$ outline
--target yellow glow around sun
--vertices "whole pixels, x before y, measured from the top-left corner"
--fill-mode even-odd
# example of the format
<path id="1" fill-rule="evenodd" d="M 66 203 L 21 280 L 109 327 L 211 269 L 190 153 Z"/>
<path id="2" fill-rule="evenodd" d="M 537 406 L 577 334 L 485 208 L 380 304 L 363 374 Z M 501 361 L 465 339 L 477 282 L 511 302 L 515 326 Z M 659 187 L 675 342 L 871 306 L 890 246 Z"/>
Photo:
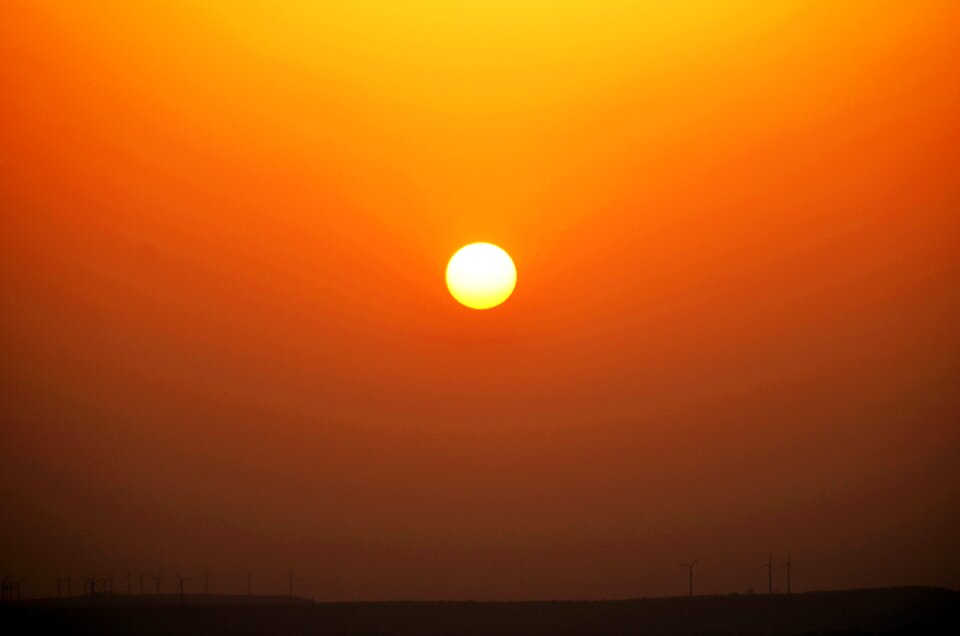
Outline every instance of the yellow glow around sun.
<path id="1" fill-rule="evenodd" d="M 501 248 L 493 244 L 480 242 L 464 246 L 453 255 L 448 264 L 446 271 L 446 282 L 452 296 L 462 304 L 473 309 L 487 309 L 498 305 L 505 301 L 513 292 L 516 282 L 516 268 L 510 256 Z"/>

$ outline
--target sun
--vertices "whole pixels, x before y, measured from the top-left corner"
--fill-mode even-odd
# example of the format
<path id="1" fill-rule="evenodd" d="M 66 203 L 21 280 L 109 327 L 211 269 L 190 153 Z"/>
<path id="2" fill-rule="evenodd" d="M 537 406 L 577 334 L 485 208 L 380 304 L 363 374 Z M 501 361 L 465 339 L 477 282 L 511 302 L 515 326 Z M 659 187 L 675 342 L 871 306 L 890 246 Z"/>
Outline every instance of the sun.
<path id="1" fill-rule="evenodd" d="M 446 281 L 449 291 L 456 300 L 467 307 L 480 310 L 494 307 L 504 302 L 512 293 L 516 284 L 516 269 L 512 259 L 503 249 L 490 243 L 479 242 L 467 245 L 459 249 L 451 258 L 446 268 Z"/>

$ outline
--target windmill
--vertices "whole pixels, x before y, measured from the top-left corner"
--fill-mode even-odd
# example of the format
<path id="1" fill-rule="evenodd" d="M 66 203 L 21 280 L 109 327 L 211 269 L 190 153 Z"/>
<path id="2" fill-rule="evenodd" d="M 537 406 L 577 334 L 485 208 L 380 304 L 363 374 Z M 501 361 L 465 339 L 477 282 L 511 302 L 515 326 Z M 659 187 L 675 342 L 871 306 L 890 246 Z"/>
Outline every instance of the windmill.
<path id="1" fill-rule="evenodd" d="M 285 575 L 284 578 L 287 578 L 289 582 L 289 597 L 293 599 L 293 585 L 295 578 L 293 569 L 291 569 L 288 574 Z"/>
<path id="2" fill-rule="evenodd" d="M 767 569 L 768 573 L 768 593 L 773 595 L 773 579 L 772 575 L 776 570 L 772 563 L 772 552 L 768 559 L 768 562 L 760 566 L 760 569 Z"/>
<path id="3" fill-rule="evenodd" d="M 687 568 L 688 570 L 689 596 L 694 596 L 693 587 L 693 573 L 694 567 L 697 563 L 699 559 L 696 559 L 691 562 L 687 563 L 680 563 L 680 565 Z"/>
<path id="4" fill-rule="evenodd" d="M 209 575 L 208 568 L 205 566 L 202 577 L 203 577 L 203 594 L 208 596 L 208 587 Z"/>
<path id="5" fill-rule="evenodd" d="M 139 595 L 143 597 L 144 591 L 144 572 L 138 569 L 139 585 Z"/>
<path id="6" fill-rule="evenodd" d="M 66 594 L 68 597 L 72 595 L 72 583 L 73 579 L 70 571 L 68 570 L 67 576 L 63 579 L 66 584 Z"/>
<path id="7" fill-rule="evenodd" d="M 19 601 L 21 597 L 21 586 L 25 578 L 21 578 L 13 582 L 13 586 L 15 591 L 15 600 Z"/>
<path id="8" fill-rule="evenodd" d="M 0 583 L 0 600 L 8 600 L 8 596 L 10 592 L 10 581 L 9 576 L 5 575 Z"/>
<path id="9" fill-rule="evenodd" d="M 787 588 L 787 594 L 791 594 L 791 572 L 794 568 L 791 562 L 791 555 L 788 551 L 787 560 L 780 567 L 784 568 L 786 572 Z"/>
<path id="10" fill-rule="evenodd" d="M 160 584 L 162 579 L 163 579 L 162 575 L 159 570 L 156 575 L 151 577 L 155 583 L 155 592 L 158 599 L 160 595 Z"/>
<path id="11" fill-rule="evenodd" d="M 133 578 L 129 568 L 124 578 L 127 584 L 127 594 L 132 596 L 132 580 Z"/>
<path id="12" fill-rule="evenodd" d="M 178 579 L 178 583 L 180 599 L 182 605 L 184 601 L 184 584 L 189 581 L 195 580 L 199 577 L 185 577 L 181 576 L 177 571 L 175 574 Z"/>
<path id="13" fill-rule="evenodd" d="M 96 577 L 95 571 L 92 575 L 83 579 L 85 589 L 89 589 L 90 596 L 96 596 L 96 586 L 98 581 Z"/>
<path id="14" fill-rule="evenodd" d="M 252 596 L 252 573 L 248 572 L 247 577 L 247 590 L 248 596 Z"/>

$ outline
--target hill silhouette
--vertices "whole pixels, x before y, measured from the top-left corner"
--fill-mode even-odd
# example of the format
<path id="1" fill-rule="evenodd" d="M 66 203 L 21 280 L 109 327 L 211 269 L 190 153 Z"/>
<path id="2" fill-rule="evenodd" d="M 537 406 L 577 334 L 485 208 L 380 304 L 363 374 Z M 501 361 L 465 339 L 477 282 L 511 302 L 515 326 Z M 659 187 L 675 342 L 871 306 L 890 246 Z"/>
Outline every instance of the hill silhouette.
<path id="1" fill-rule="evenodd" d="M 63 602 L 56 599 L 8 604 L 0 612 L 0 627 L 5 634 L 52 632 L 103 634 L 165 634 L 406 635 L 431 635 L 550 634 L 563 635 L 600 634 L 687 635 L 728 634 L 757 635 L 792 634 L 955 634 L 960 627 L 959 592 L 939 588 L 905 587 L 786 595 L 742 595 L 657 598 L 610 601 L 473 602 L 469 601 L 316 603 L 291 597 L 191 596 L 182 606 L 172 595 L 157 602 L 133 603 L 130 599 L 107 604 Z"/>

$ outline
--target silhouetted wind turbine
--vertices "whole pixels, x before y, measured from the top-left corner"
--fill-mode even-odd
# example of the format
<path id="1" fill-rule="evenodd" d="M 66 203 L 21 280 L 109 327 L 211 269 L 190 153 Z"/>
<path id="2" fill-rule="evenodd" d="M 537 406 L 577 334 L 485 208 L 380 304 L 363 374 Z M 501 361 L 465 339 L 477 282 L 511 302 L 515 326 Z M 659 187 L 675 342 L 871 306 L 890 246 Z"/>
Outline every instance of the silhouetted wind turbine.
<path id="1" fill-rule="evenodd" d="M 693 597 L 693 570 L 698 561 L 698 558 L 689 563 L 680 563 L 681 566 L 688 568 L 689 580 L 689 596 Z"/>
<path id="2" fill-rule="evenodd" d="M 767 569 L 768 573 L 768 590 L 769 594 L 773 594 L 773 583 L 772 574 L 776 569 L 772 563 L 772 552 L 766 564 L 762 565 L 760 569 Z"/>
<path id="3" fill-rule="evenodd" d="M 787 594 L 791 594 L 791 572 L 794 568 L 791 562 L 791 555 L 788 551 L 787 561 L 780 566 L 785 569 L 786 573 L 787 585 Z"/>
<path id="4" fill-rule="evenodd" d="M 19 601 L 21 597 L 21 586 L 25 578 L 21 578 L 14 582 L 15 590 L 15 600 Z"/>
<path id="5" fill-rule="evenodd" d="M 139 582 L 139 595 L 143 597 L 144 591 L 144 572 L 140 570 L 138 570 Z"/>
<path id="6" fill-rule="evenodd" d="M 130 570 L 128 569 L 126 574 L 124 578 L 127 583 L 127 594 L 132 596 L 132 582 L 133 578 Z"/>
<path id="7" fill-rule="evenodd" d="M 72 578 L 68 570 L 68 573 L 66 577 L 61 577 L 57 579 L 57 592 L 58 598 L 62 598 L 63 596 L 62 592 L 63 584 L 66 583 L 66 595 L 69 597 L 71 594 L 71 586 Z"/>
<path id="8" fill-rule="evenodd" d="M 160 583 L 163 577 L 160 571 L 158 571 L 157 575 L 151 577 L 155 583 L 155 591 L 158 598 L 160 595 Z"/>
<path id="9" fill-rule="evenodd" d="M 208 568 L 205 566 L 203 573 L 203 594 L 206 595 L 208 594 L 208 585 L 209 575 Z"/>
<path id="10" fill-rule="evenodd" d="M 289 582 L 289 594 L 290 598 L 293 598 L 293 583 L 295 579 L 294 572 L 292 568 L 286 576 L 285 574 L 285 578 L 288 578 Z"/>
<path id="11" fill-rule="evenodd" d="M 96 583 L 97 585 L 96 573 L 95 572 L 89 577 L 84 577 L 84 585 L 89 588 L 90 596 L 96 596 Z"/>
<path id="12" fill-rule="evenodd" d="M 66 591 L 68 597 L 72 595 L 72 576 L 69 569 L 67 575 L 64 580 L 66 584 Z"/>
<path id="13" fill-rule="evenodd" d="M 248 572 L 247 579 L 247 586 L 248 596 L 252 596 L 252 573 Z"/>
<path id="14" fill-rule="evenodd" d="M 179 581 L 179 589 L 180 599 L 181 605 L 184 601 L 184 583 L 190 581 L 197 579 L 199 577 L 185 577 L 181 576 L 178 572 L 174 572 Z"/>

